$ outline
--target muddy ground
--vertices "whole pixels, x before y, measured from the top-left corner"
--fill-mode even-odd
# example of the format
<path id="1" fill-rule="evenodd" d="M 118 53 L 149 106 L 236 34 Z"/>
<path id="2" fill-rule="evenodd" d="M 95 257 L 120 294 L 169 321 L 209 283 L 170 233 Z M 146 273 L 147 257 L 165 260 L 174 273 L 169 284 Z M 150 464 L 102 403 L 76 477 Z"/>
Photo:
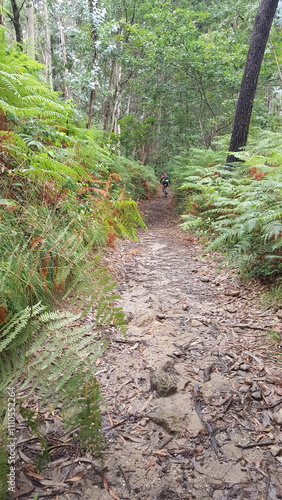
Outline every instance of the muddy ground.
<path id="1" fill-rule="evenodd" d="M 103 466 L 86 455 L 81 460 L 77 457 L 67 479 L 57 472 L 58 491 L 37 486 L 30 495 L 22 498 L 32 498 L 36 491 L 39 498 L 98 500 L 185 500 L 228 499 L 273 500 L 282 498 L 282 369 L 280 350 L 281 340 L 274 339 L 269 332 L 281 333 L 282 310 L 265 310 L 258 304 L 259 284 L 241 282 L 229 269 L 218 269 L 219 259 L 218 255 L 206 255 L 200 241 L 179 229 L 172 196 L 164 199 L 160 193 L 155 199 L 140 203 L 149 229 L 139 233 L 139 241 L 119 241 L 114 249 L 108 251 L 106 261 L 117 282 L 128 324 L 127 338 L 110 328 L 107 333 L 110 343 L 109 348 L 99 362 L 97 374 L 107 407 L 103 409 L 104 431 L 107 441 Z M 57 468 L 63 467 L 63 457 L 58 461 Z M 52 463 L 45 470 L 52 471 Z"/>

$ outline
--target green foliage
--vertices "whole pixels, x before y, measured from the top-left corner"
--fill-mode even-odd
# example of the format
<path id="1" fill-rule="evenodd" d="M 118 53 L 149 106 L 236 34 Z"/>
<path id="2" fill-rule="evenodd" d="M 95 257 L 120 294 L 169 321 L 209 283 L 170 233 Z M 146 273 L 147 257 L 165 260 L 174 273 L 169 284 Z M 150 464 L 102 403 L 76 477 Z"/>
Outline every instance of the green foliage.
<path id="1" fill-rule="evenodd" d="M 265 305 L 273 307 L 279 309 L 281 308 L 282 300 L 282 285 L 281 280 L 280 278 L 277 285 L 270 288 L 266 294 L 265 292 L 262 296 L 262 303 L 265 307 Z"/>
<path id="2" fill-rule="evenodd" d="M 117 296 L 114 292 L 114 284 L 105 269 L 101 266 L 98 251 L 105 245 L 111 245 L 116 237 L 136 237 L 137 228 L 145 226 L 136 204 L 131 198 L 148 194 L 142 182 L 155 183 L 151 168 L 143 167 L 139 172 L 139 164 L 116 156 L 107 143 L 107 138 L 99 131 L 82 129 L 74 122 L 72 106 L 63 103 L 37 76 L 41 66 L 15 51 L 9 51 L 4 44 L 3 31 L 0 29 L 0 80 L 2 87 L 0 94 L 0 158 L 2 179 L 0 197 L 0 363 L 1 376 L 0 393 L 3 425 L 1 429 L 0 458 L 5 464 L 7 388 L 15 384 L 18 393 L 28 396 L 30 391 L 39 404 L 60 404 L 65 422 L 72 428 L 76 428 L 84 445 L 98 453 L 104 441 L 98 431 L 101 425 L 99 388 L 94 376 L 97 358 L 103 354 L 107 344 L 99 335 L 102 325 L 112 324 L 125 333 L 124 315 L 116 303 Z M 37 428 L 36 415 L 30 415 L 19 398 L 18 403 L 28 424 Z M 84 316 L 91 310 L 92 326 L 84 326 Z M 49 444 L 42 441 L 43 453 L 39 461 L 47 457 Z M 69 314 L 69 308 L 78 313 Z"/>
<path id="3" fill-rule="evenodd" d="M 97 384 L 94 379 L 95 365 L 97 359 L 104 351 L 107 345 L 103 339 L 97 340 L 97 333 L 93 333 L 93 325 L 89 326 L 77 325 L 80 319 L 80 314 L 75 315 L 67 312 L 47 312 L 42 305 L 38 303 L 21 311 L 13 319 L 1 328 L 1 335 L 0 354 L 2 359 L 1 370 L 1 390 L 3 398 L 6 390 L 12 385 L 16 385 L 18 393 L 24 391 L 25 399 L 30 395 L 41 404 L 47 401 L 49 405 L 56 406 L 59 402 L 64 401 L 62 416 L 66 419 L 66 423 L 73 428 L 81 425 L 82 434 L 77 433 L 86 445 L 93 438 L 92 446 L 98 445 L 97 453 L 102 442 L 98 432 L 100 419 L 98 406 L 101 398 Z M 22 408 L 21 412 L 31 427 L 38 435 L 43 447 L 47 449 L 46 439 L 38 431 L 38 423 L 35 416 L 29 415 L 30 411 Z M 92 416 L 94 423 L 91 428 L 85 428 L 85 417 L 89 420 Z M 84 420 L 80 423 L 80 417 L 83 413 Z"/>
<path id="4" fill-rule="evenodd" d="M 14 119 L 25 117 L 40 117 L 40 119 L 53 119 L 64 124 L 66 116 L 66 106 L 59 99 L 57 93 L 50 91 L 49 87 L 36 76 L 42 69 L 42 65 L 30 59 L 22 53 L 17 51 L 9 51 L 6 46 L 4 29 L 1 25 L 0 30 L 0 85 L 1 89 L 0 102 L 0 110 Z"/>
<path id="5" fill-rule="evenodd" d="M 281 194 L 282 182 L 282 160 L 281 153 L 282 145 L 280 135 L 265 131 L 261 132 L 255 130 L 255 142 L 251 139 L 246 151 L 238 156 L 245 160 L 243 164 L 239 164 L 232 168 L 221 163 L 220 157 L 226 157 L 226 151 L 206 151 L 192 150 L 188 161 L 180 161 L 178 171 L 182 183 L 179 189 L 186 194 L 188 201 L 187 207 L 188 213 L 184 217 L 183 229 L 195 229 L 198 233 L 212 236 L 213 240 L 209 245 L 207 249 L 219 249 L 225 252 L 228 259 L 248 277 L 256 277 L 271 280 L 277 279 L 282 273 L 282 198 Z"/>
<path id="6" fill-rule="evenodd" d="M 123 119 L 119 120 L 119 124 L 121 128 L 121 132 L 119 138 L 121 146 L 124 147 L 125 155 L 129 157 L 132 155 L 133 159 L 135 155 L 134 151 L 140 151 L 140 148 L 150 141 L 152 138 L 152 134 L 154 130 L 154 126 L 157 121 L 155 117 L 146 118 L 141 122 L 137 122 L 136 118 L 132 115 L 126 115 Z"/>

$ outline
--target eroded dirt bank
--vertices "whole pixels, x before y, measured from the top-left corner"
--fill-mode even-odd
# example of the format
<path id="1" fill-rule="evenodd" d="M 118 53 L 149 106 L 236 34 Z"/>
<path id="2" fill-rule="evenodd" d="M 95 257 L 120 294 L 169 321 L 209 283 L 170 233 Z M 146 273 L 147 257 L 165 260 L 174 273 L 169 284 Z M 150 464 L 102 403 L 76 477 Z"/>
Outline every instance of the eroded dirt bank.
<path id="1" fill-rule="evenodd" d="M 162 198 L 160 194 L 156 199 L 142 203 L 141 207 L 146 217 L 149 230 L 140 232 L 140 241 L 134 242 L 123 241 L 108 255 L 108 260 L 116 275 L 124 309 L 128 318 L 128 335 L 125 340 L 120 334 L 110 337 L 111 345 L 99 366 L 98 376 L 108 408 L 105 414 L 105 429 L 109 444 L 105 454 L 104 484 L 98 480 L 95 487 L 90 479 L 84 497 L 90 500 L 105 500 L 111 498 L 123 500 L 232 499 L 282 499 L 282 431 L 282 376 L 281 359 L 277 362 L 278 345 L 267 334 L 268 330 L 281 331 L 281 312 L 262 311 L 256 301 L 256 293 L 253 287 L 239 282 L 233 274 L 225 270 L 218 272 L 217 263 L 212 256 L 202 256 L 203 250 L 199 243 L 178 228 L 172 200 Z"/>

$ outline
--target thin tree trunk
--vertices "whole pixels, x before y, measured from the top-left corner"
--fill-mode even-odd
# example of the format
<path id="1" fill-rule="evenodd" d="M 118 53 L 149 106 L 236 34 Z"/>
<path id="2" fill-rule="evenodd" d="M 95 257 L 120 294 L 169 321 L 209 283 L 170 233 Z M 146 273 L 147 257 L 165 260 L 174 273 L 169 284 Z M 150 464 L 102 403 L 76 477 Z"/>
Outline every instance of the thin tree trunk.
<path id="1" fill-rule="evenodd" d="M 98 0 L 89 0 L 89 9 L 91 16 L 92 24 L 92 28 L 91 35 L 93 43 L 93 60 L 94 80 L 92 84 L 92 88 L 91 90 L 89 102 L 88 117 L 86 128 L 90 129 L 92 121 L 93 111 L 96 95 L 97 78 L 98 72 L 98 61 L 99 55 L 97 46 L 98 36 L 98 27 L 97 22 L 98 22 L 95 18 L 95 13 L 98 8 Z"/>
<path id="2" fill-rule="evenodd" d="M 240 150 L 246 145 L 256 89 L 259 74 L 268 38 L 272 23 L 277 7 L 279 0 L 262 0 L 255 20 L 248 53 L 247 57 L 238 100 L 235 115 L 232 134 L 229 149 L 230 153 Z M 229 154 L 227 158 L 227 163 L 238 161 L 234 155 Z"/>
<path id="3" fill-rule="evenodd" d="M 105 132 L 108 132 L 111 113 L 112 97 L 112 95 L 114 87 L 114 70 L 115 62 L 112 58 L 111 63 L 111 69 L 108 87 L 108 94 L 104 107 L 104 127 L 103 127 Z"/>
<path id="4" fill-rule="evenodd" d="M 35 52 L 34 31 L 34 9 L 33 0 L 28 0 L 28 3 L 26 4 L 26 8 L 27 30 L 27 55 L 33 59 L 35 60 Z"/>
<path id="5" fill-rule="evenodd" d="M 111 130 L 114 134 L 119 135 L 120 133 L 120 128 L 118 124 L 118 121 L 120 117 L 121 99 L 121 76 L 122 74 L 121 69 L 121 65 L 117 63 L 117 60 L 115 63 L 114 79 L 115 81 L 114 87 L 113 108 L 112 115 Z"/>
<path id="6" fill-rule="evenodd" d="M 53 84 L 52 67 L 51 46 L 51 40 L 49 24 L 49 14 L 48 9 L 47 0 L 43 0 L 43 5 L 44 19 L 45 25 L 46 43 L 45 62 L 47 70 L 46 73 L 46 79 L 50 86 L 52 90 L 53 88 Z"/>
<path id="7" fill-rule="evenodd" d="M 66 73 L 67 60 L 66 41 L 65 36 L 63 23 L 61 17 L 59 17 L 59 23 L 60 37 L 62 56 L 64 64 L 64 77 L 63 75 L 64 81 L 64 95 L 65 99 L 69 99 L 70 94 L 67 79 L 67 71 Z"/>

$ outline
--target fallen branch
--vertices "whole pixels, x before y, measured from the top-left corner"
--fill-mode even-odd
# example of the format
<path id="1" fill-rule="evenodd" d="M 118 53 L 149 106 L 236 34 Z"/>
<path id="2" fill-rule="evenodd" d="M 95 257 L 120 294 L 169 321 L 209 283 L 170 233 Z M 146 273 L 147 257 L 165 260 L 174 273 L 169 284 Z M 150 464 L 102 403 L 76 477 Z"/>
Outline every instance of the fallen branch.
<path id="1" fill-rule="evenodd" d="M 246 449 L 253 448 L 259 446 L 259 447 L 266 446 L 271 446 L 277 444 L 273 441 L 268 441 L 264 442 L 251 443 L 244 445 L 238 444 L 235 446 L 241 447 L 239 448 Z"/>
<path id="2" fill-rule="evenodd" d="M 281 399 L 277 401 L 278 402 L 271 404 L 273 405 L 269 405 L 262 408 L 265 410 L 266 409 L 270 409 L 274 408 L 280 404 L 281 402 L 282 404 L 282 397 Z"/>
<path id="3" fill-rule="evenodd" d="M 258 327 L 252 326 L 245 324 L 239 324 L 237 325 L 233 325 L 234 328 L 240 328 L 244 329 L 246 328 L 250 329 L 263 331 L 268 332 L 272 330 L 269 328 Z"/>
<path id="4" fill-rule="evenodd" d="M 131 491 L 131 487 L 128 479 L 125 473 L 120 465 L 118 465 L 118 467 L 123 478 L 125 482 L 127 488 L 130 493 Z"/>

